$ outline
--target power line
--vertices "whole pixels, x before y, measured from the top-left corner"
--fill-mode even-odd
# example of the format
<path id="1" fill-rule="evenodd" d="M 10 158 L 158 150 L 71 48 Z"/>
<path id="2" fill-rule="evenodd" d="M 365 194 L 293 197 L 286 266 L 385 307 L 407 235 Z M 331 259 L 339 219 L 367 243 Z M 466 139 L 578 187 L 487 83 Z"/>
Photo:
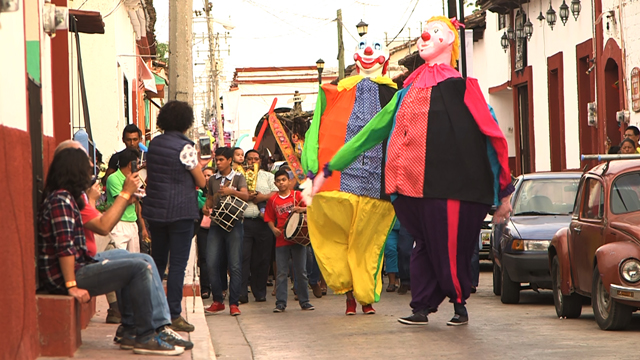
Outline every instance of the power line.
<path id="1" fill-rule="evenodd" d="M 387 43 L 387 46 L 393 42 L 402 32 L 405 28 L 412 16 L 419 2 L 419 0 L 416 0 L 416 2 L 407 20 L 398 33 L 391 41 Z"/>

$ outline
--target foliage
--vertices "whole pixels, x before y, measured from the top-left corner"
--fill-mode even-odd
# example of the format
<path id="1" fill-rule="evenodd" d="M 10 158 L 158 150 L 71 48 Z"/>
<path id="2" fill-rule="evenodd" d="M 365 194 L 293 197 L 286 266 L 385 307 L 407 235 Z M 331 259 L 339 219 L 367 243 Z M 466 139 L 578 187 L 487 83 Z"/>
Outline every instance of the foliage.
<path id="1" fill-rule="evenodd" d="M 157 61 L 162 61 L 166 63 L 168 62 L 168 51 L 169 45 L 166 43 L 158 43 L 156 47 Z"/>

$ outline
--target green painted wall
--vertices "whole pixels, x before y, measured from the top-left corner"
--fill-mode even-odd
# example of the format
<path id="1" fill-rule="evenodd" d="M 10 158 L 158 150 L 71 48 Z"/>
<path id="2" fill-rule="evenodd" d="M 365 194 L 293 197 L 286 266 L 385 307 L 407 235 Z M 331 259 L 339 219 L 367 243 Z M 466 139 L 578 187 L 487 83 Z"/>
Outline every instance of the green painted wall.
<path id="1" fill-rule="evenodd" d="M 27 59 L 27 72 L 36 82 L 40 83 L 40 45 L 39 41 L 26 41 Z"/>

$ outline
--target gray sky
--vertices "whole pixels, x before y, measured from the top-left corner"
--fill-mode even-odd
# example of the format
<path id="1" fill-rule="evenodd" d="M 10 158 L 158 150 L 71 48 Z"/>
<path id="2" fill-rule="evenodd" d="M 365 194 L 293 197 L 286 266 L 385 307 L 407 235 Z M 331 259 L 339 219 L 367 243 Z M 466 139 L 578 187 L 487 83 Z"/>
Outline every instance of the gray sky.
<path id="1" fill-rule="evenodd" d="M 337 9 L 341 8 L 345 27 L 343 31 L 346 65 L 351 63 L 356 42 L 353 37 L 358 37 L 355 25 L 362 19 L 369 24 L 370 33 L 383 34 L 387 32 L 389 41 L 404 28 L 399 38 L 415 37 L 419 34 L 420 23 L 435 15 L 443 15 L 443 0 L 323 0 L 317 1 L 299 0 L 212 0 L 213 6 L 212 14 L 215 18 L 229 20 L 236 26 L 230 33 L 232 38 L 229 42 L 231 50 L 230 58 L 225 64 L 225 72 L 237 67 L 314 65 L 317 59 L 322 57 L 328 67 L 337 67 L 337 25 L 335 21 Z M 156 36 L 160 42 L 168 42 L 168 0 L 153 0 L 157 13 Z M 203 9 L 204 0 L 193 0 L 194 9 Z M 206 32 L 206 25 L 194 26 L 194 32 Z M 225 31 L 219 25 L 215 31 Z"/>

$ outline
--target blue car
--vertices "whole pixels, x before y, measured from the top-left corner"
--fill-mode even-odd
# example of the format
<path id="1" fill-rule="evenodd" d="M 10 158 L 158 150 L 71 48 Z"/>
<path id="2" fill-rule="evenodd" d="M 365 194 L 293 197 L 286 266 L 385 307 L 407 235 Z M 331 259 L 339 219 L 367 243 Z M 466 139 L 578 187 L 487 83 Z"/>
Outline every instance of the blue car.
<path id="1" fill-rule="evenodd" d="M 567 227 L 570 222 L 579 183 L 582 174 L 578 172 L 547 172 L 522 175 L 516 179 L 515 191 L 511 199 L 513 211 L 510 219 L 507 223 L 493 225 L 490 236 L 491 250 L 490 256 L 493 263 L 493 293 L 501 297 L 501 301 L 506 304 L 514 304 L 519 302 L 521 290 L 526 289 L 552 289 L 547 250 L 553 237 L 560 228 Z"/>

